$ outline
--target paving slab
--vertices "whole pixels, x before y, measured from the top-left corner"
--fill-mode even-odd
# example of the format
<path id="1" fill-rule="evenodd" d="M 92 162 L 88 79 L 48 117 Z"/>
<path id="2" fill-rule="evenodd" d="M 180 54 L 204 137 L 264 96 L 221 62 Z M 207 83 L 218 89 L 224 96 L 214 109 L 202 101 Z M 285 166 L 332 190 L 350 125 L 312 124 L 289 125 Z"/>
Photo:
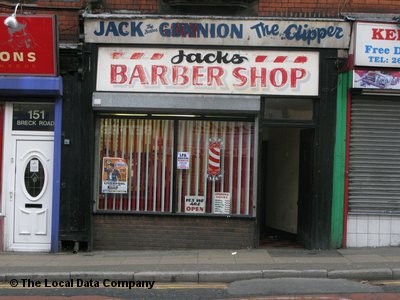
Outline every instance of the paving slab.
<path id="1" fill-rule="evenodd" d="M 271 256 L 267 251 L 238 251 L 237 253 L 233 255 L 236 261 L 236 263 L 241 264 L 270 264 L 274 262 Z"/>
<path id="2" fill-rule="evenodd" d="M 121 260 L 121 265 L 159 265 L 161 261 L 161 257 L 157 257 L 152 257 L 151 258 L 147 257 L 139 257 L 125 258 Z"/>
<path id="3" fill-rule="evenodd" d="M 306 249 L 290 248 L 287 249 L 283 248 L 280 248 L 276 249 L 268 249 L 268 253 L 273 257 L 340 257 L 343 255 L 340 253 L 336 250 L 310 250 Z"/>
<path id="4" fill-rule="evenodd" d="M 398 247 L 370 247 L 366 248 L 356 248 L 338 249 L 334 250 L 343 255 L 368 255 L 375 254 L 383 256 L 398 256 L 399 254 L 400 248 Z"/>
<path id="5" fill-rule="evenodd" d="M 322 264 L 320 263 L 327 264 L 343 263 L 347 263 L 349 262 L 346 258 L 342 257 L 273 257 L 273 261 L 276 263 L 285 264 Z"/>
<path id="6" fill-rule="evenodd" d="M 231 255 L 230 257 L 218 257 L 212 256 L 202 257 L 198 257 L 198 264 L 236 264 L 236 262 L 235 258 Z"/>
<path id="7" fill-rule="evenodd" d="M 361 255 L 345 255 L 344 257 L 352 262 L 360 263 L 361 262 L 389 262 L 390 260 L 386 257 L 376 254 L 365 254 Z"/>
<path id="8" fill-rule="evenodd" d="M 384 256 L 385 259 L 390 262 L 400 262 L 400 256 Z M 400 249 L 399 250 L 400 252 Z"/>
<path id="9" fill-rule="evenodd" d="M 197 255 L 193 256 L 194 255 L 180 255 L 178 256 L 162 256 L 160 260 L 159 264 L 174 264 L 172 265 L 181 264 L 196 264 L 198 263 L 198 259 Z"/>

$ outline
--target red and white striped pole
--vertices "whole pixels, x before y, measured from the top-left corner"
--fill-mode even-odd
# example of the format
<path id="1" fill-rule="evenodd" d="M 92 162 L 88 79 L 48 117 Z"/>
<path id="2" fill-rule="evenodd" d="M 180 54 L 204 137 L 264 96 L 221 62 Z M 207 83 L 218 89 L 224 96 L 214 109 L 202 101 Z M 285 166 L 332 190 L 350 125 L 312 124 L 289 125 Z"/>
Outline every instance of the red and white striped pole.
<path id="1" fill-rule="evenodd" d="M 218 178 L 221 173 L 221 142 L 220 140 L 210 139 L 209 145 L 208 148 L 208 168 L 207 172 L 210 179 L 215 180 Z"/>

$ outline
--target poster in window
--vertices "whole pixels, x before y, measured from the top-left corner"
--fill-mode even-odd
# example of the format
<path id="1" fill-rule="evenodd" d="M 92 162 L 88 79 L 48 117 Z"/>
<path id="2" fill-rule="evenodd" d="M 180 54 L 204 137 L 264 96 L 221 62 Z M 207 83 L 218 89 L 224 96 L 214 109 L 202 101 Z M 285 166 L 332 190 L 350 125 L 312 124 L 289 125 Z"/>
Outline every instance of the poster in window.
<path id="1" fill-rule="evenodd" d="M 177 169 L 181 169 L 188 170 L 190 167 L 190 152 L 178 152 L 177 159 Z"/>
<path id="2" fill-rule="evenodd" d="M 123 193 L 127 193 L 127 165 L 126 161 L 122 158 L 114 157 L 104 157 L 103 160 L 102 171 L 103 169 L 102 176 L 102 193 L 116 193 L 120 194 Z"/>
<path id="3" fill-rule="evenodd" d="M 30 172 L 39 172 L 39 161 L 36 159 L 32 159 L 30 162 Z"/>
<path id="4" fill-rule="evenodd" d="M 205 213 L 205 197 L 203 196 L 194 196 L 189 195 L 185 196 L 185 212 L 188 213 Z"/>

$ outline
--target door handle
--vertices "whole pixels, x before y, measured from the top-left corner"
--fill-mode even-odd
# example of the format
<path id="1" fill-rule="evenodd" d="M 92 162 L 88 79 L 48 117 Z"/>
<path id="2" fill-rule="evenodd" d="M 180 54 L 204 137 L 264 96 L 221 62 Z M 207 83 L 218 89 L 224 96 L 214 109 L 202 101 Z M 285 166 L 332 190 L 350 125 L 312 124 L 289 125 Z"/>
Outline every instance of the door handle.
<path id="1" fill-rule="evenodd" d="M 13 199 L 13 192 L 10 192 L 10 201 L 14 200 Z"/>

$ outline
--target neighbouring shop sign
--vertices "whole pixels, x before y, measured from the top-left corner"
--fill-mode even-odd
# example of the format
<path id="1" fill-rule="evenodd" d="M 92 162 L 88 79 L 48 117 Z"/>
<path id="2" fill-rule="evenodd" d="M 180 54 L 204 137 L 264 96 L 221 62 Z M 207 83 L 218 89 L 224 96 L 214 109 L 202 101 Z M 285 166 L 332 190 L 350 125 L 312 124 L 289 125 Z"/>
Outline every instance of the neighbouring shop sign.
<path id="1" fill-rule="evenodd" d="M 254 19 L 235 20 L 211 18 L 157 18 L 149 16 L 133 16 L 128 19 L 123 17 L 119 18 L 111 18 L 107 16 L 85 14 L 84 30 L 86 43 L 94 43 L 151 44 L 174 44 L 199 45 L 250 46 L 291 47 L 336 48 L 348 48 L 350 40 L 350 23 L 341 21 L 285 21 Z"/>
<path id="2" fill-rule="evenodd" d="M 97 91 L 138 92 L 214 93 L 237 94 L 303 95 L 316 96 L 319 92 L 319 53 L 303 51 L 264 51 L 224 50 L 174 49 L 117 47 L 119 48 L 100 47 L 98 51 L 97 82 Z"/>
<path id="3" fill-rule="evenodd" d="M 189 195 L 185 196 L 185 212 L 188 213 L 205 213 L 205 197 L 203 196 L 194 196 Z"/>
<path id="4" fill-rule="evenodd" d="M 53 76 L 57 76 L 57 67 L 56 22 L 54 16 L 29 16 L 17 15 L 18 26 L 14 29 L 3 26 L 4 20 L 10 15 L 0 15 L 0 74 L 11 75 L 28 75 Z"/>
<path id="5" fill-rule="evenodd" d="M 54 131 L 54 104 L 19 104 L 15 103 L 13 106 L 13 113 L 12 130 L 27 131 Z"/>
<path id="6" fill-rule="evenodd" d="M 356 31 L 354 59 L 355 66 L 366 66 L 385 67 L 400 68 L 400 29 L 397 24 L 366 23 L 359 22 L 355 24 Z"/>
<path id="7" fill-rule="evenodd" d="M 378 89 L 391 90 L 400 90 L 400 71 L 389 70 L 385 71 L 385 70 L 358 69 L 353 71 L 353 87 L 356 88 Z"/>

